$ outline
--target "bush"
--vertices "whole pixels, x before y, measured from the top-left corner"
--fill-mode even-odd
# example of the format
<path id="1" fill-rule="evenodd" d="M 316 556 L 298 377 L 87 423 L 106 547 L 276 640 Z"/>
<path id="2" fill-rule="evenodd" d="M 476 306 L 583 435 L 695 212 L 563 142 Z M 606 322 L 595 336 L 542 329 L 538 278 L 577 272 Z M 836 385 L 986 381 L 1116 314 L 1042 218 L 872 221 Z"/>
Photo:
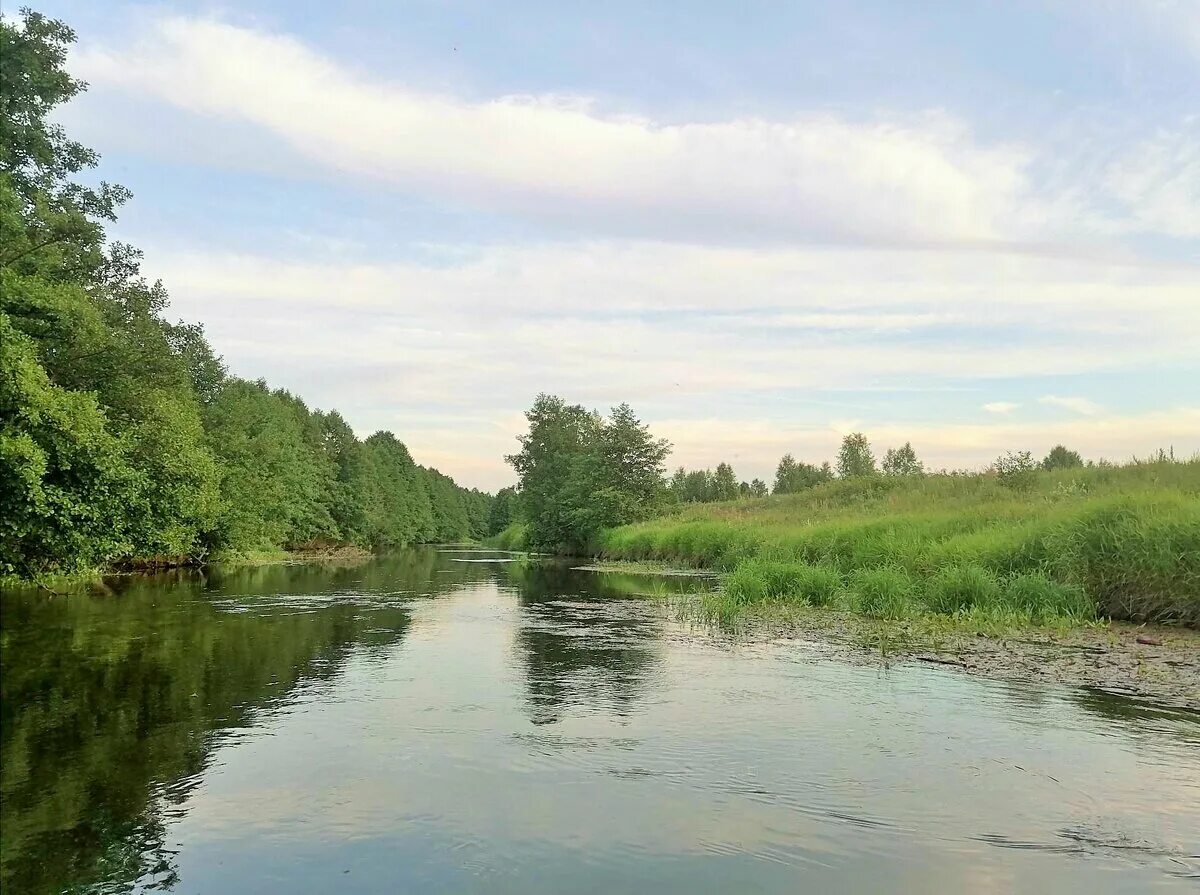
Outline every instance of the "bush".
<path id="1" fill-rule="evenodd" d="M 1078 620 L 1094 618 L 1096 605 L 1079 586 L 1057 583 L 1041 573 L 1029 573 L 1013 577 L 1004 583 L 1001 599 L 1004 607 L 1028 613 L 1033 622 L 1044 622 L 1059 618 Z"/>
<path id="2" fill-rule="evenodd" d="M 835 569 L 805 564 L 753 559 L 739 564 L 726 578 L 724 589 L 731 599 L 740 604 L 766 600 L 788 601 L 817 606 L 827 605 L 832 602 L 841 584 L 841 577 Z"/>
<path id="3" fill-rule="evenodd" d="M 528 528 L 524 523 L 513 522 L 498 534 L 487 540 L 488 545 L 500 550 L 519 551 L 524 551 L 528 549 Z"/>
<path id="4" fill-rule="evenodd" d="M 995 577 L 985 569 L 976 565 L 946 567 L 939 571 L 926 583 L 923 596 L 926 606 L 932 611 L 945 614 L 954 614 L 976 606 L 984 606 L 997 604 L 1001 589 Z"/>
<path id="5" fill-rule="evenodd" d="M 1018 491 L 1027 491 L 1031 489 L 1036 480 L 1037 465 L 1035 464 L 1029 451 L 1010 452 L 996 459 L 993 465 L 999 481 L 1006 487 Z"/>

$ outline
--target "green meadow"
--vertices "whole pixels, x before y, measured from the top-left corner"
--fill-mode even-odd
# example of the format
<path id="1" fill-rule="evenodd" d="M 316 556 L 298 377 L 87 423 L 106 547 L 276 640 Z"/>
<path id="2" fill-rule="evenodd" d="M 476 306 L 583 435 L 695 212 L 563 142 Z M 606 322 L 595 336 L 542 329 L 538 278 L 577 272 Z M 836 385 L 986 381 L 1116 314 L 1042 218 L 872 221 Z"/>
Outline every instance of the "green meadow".
<path id="1" fill-rule="evenodd" d="M 828 481 L 801 493 L 688 506 L 644 522 L 603 530 L 592 545 L 595 555 L 614 560 L 654 560 L 724 572 L 723 587 L 710 608 L 724 618 L 748 606 L 768 603 L 835 607 L 878 618 L 897 619 L 932 614 L 1036 625 L 1108 618 L 1200 626 L 1200 457 L 1181 462 L 1164 459 L 1122 465 L 1035 472 L 1014 483 L 992 474 L 935 474 L 919 476 L 872 476 Z M 508 530 L 506 546 L 519 546 L 520 531 Z"/>

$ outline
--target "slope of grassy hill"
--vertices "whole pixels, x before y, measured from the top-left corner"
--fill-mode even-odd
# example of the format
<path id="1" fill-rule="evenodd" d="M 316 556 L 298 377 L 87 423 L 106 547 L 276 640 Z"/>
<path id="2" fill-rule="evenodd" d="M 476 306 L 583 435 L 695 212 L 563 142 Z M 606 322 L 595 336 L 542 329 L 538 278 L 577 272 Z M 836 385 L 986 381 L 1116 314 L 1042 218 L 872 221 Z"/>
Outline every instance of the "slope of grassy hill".
<path id="1" fill-rule="evenodd" d="M 594 546 L 596 554 L 610 559 L 657 560 L 727 571 L 723 592 L 726 612 L 761 601 L 832 605 L 879 617 L 899 618 L 918 613 L 964 614 L 1033 622 L 1101 617 L 1200 625 L 1200 458 L 1031 473 L 1012 483 L 991 474 L 876 477 L 833 481 L 798 494 L 685 507 L 647 522 L 604 531 Z"/>

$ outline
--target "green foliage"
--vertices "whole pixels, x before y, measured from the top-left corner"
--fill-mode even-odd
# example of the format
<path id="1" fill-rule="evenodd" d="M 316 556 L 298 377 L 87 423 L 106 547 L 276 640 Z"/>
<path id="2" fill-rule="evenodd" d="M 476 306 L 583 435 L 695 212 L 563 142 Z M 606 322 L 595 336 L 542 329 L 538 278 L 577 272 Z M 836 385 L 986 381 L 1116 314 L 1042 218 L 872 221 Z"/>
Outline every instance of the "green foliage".
<path id="1" fill-rule="evenodd" d="M 488 540 L 489 545 L 501 550 L 520 551 L 526 551 L 530 549 L 529 528 L 527 524 L 515 521 Z"/>
<path id="2" fill-rule="evenodd" d="M 714 500 L 733 500 L 739 496 L 738 483 L 734 472 L 730 464 L 721 461 L 714 471 L 712 482 Z"/>
<path id="3" fill-rule="evenodd" d="M 722 462 L 713 470 L 706 469 L 687 471 L 682 467 L 678 468 L 672 476 L 667 487 L 670 495 L 677 503 L 702 503 L 731 500 L 746 496 L 755 496 L 753 486 L 745 482 L 739 483 L 730 464 Z"/>
<path id="4" fill-rule="evenodd" d="M 726 578 L 723 585 L 725 592 L 738 603 L 745 604 L 765 600 L 792 602 L 815 606 L 828 605 L 834 601 L 842 583 L 840 574 L 835 569 L 801 563 L 756 559 L 750 559 L 738 564 Z"/>
<path id="5" fill-rule="evenodd" d="M 1015 452 L 1009 451 L 995 461 L 993 467 L 999 480 L 1004 486 L 1016 491 L 1028 491 L 1036 481 L 1036 466 L 1029 451 L 1023 451 Z"/>
<path id="6" fill-rule="evenodd" d="M 855 611 L 870 617 L 892 619 L 899 619 L 911 615 L 914 609 L 915 586 L 909 574 L 901 568 L 882 567 L 856 570 L 850 577 L 850 604 Z"/>
<path id="7" fill-rule="evenodd" d="M 121 442 L 107 430 L 105 415 L 92 396 L 55 387 L 37 361 L 33 342 L 13 328 L 7 315 L 0 311 L 0 506 L 0 574 L 34 577 L 51 570 L 72 572 L 129 549 L 130 539 L 119 509 L 131 501 L 136 488 L 130 470 L 122 461 Z"/>
<path id="8" fill-rule="evenodd" d="M 885 475 L 896 476 L 919 475 L 924 473 L 923 465 L 916 455 L 910 443 L 906 442 L 901 448 L 889 448 L 882 463 L 882 471 Z"/>
<path id="9" fill-rule="evenodd" d="M 141 276 L 139 250 L 106 240 L 104 226 L 128 194 L 117 186 L 84 187 L 70 178 L 97 163 L 96 154 L 70 139 L 46 116 L 84 88 L 63 67 L 73 32 L 59 22 L 25 10 L 22 25 L 0 20 L 0 300 L 0 492 L 5 510 L 0 523 L 0 576 L 30 577 L 73 572 L 122 559 L 201 556 L 211 547 L 239 553 L 337 541 L 389 546 L 425 540 L 483 537 L 491 498 L 459 487 L 436 470 L 416 467 L 402 445 L 386 432 L 361 444 L 339 414 L 312 412 L 298 397 L 228 376 L 197 325 L 166 322 L 167 291 Z"/>
<path id="10" fill-rule="evenodd" d="M 1041 462 L 1041 468 L 1048 470 L 1077 468 L 1084 466 L 1084 461 L 1079 453 L 1059 444 L 1052 448 L 1045 458 Z"/>
<path id="11" fill-rule="evenodd" d="M 491 502 L 488 516 L 487 531 L 488 536 L 494 536 L 505 530 L 515 519 L 519 511 L 516 489 L 512 487 L 505 487 L 498 491 Z"/>
<path id="12" fill-rule="evenodd" d="M 828 462 L 819 467 L 805 462 L 798 462 L 789 454 L 784 454 L 777 467 L 773 491 L 776 494 L 786 494 L 799 493 L 833 478 Z"/>
<path id="13" fill-rule="evenodd" d="M 837 473 L 840 478 L 849 478 L 874 475 L 876 472 L 875 459 L 865 435 L 861 433 L 851 433 L 844 437 L 840 447 L 836 463 Z"/>
<path id="14" fill-rule="evenodd" d="M 608 419 L 552 396 L 542 394 L 526 414 L 530 431 L 519 438 L 522 451 L 507 458 L 518 473 L 523 517 L 528 527 L 528 542 L 536 549 L 573 552 L 584 551 L 601 530 L 647 518 L 663 504 L 666 492 L 663 480 L 664 462 L 670 447 L 665 441 L 654 439 L 626 404 L 614 407 Z"/>

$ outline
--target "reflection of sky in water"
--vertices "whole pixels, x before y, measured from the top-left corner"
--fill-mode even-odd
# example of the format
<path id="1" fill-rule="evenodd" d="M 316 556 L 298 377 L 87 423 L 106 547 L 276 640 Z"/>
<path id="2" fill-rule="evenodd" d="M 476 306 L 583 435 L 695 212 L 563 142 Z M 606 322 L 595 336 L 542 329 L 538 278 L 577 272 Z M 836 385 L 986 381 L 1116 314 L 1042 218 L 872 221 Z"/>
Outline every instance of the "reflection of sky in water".
<path id="1" fill-rule="evenodd" d="M 330 657 L 246 725 L 221 733 L 205 769 L 159 790 L 182 796 L 166 834 L 183 892 L 447 892 L 1041 891 L 1094 893 L 1192 887 L 1200 866 L 1200 729 L 1197 718 L 1070 690 L 990 682 L 931 667 L 868 668 L 809 656 L 795 643 L 733 647 L 684 630 L 659 606 L 606 591 L 598 575 L 454 564 L 447 556 L 401 574 L 368 564 L 322 583 L 284 575 L 253 589 L 239 579 L 216 583 L 210 594 L 221 613 L 289 618 L 353 604 L 365 621 L 342 657 Z"/>
<path id="2" fill-rule="evenodd" d="M 1131 728 L 1081 711 L 1068 693 L 984 682 L 937 669 L 875 669 L 797 660 L 795 646 L 722 648 L 698 638 L 660 636 L 672 625 L 645 604 L 562 601 L 519 603 L 508 590 L 478 585 L 414 606 L 409 634 L 383 661 L 353 659 L 318 703 L 303 700 L 235 748 L 226 749 L 178 829 L 182 877 L 202 890 L 236 891 L 250 879 L 278 879 L 290 891 L 375 891 L 381 884 L 482 891 L 783 891 L 800 884 L 844 890 L 1103 891 L 1183 881 L 1168 873 L 1200 872 L 1194 856 L 1200 827 L 1200 761 L 1195 742 L 1171 737 L 1164 729 L 1192 722 L 1144 720 Z"/>

